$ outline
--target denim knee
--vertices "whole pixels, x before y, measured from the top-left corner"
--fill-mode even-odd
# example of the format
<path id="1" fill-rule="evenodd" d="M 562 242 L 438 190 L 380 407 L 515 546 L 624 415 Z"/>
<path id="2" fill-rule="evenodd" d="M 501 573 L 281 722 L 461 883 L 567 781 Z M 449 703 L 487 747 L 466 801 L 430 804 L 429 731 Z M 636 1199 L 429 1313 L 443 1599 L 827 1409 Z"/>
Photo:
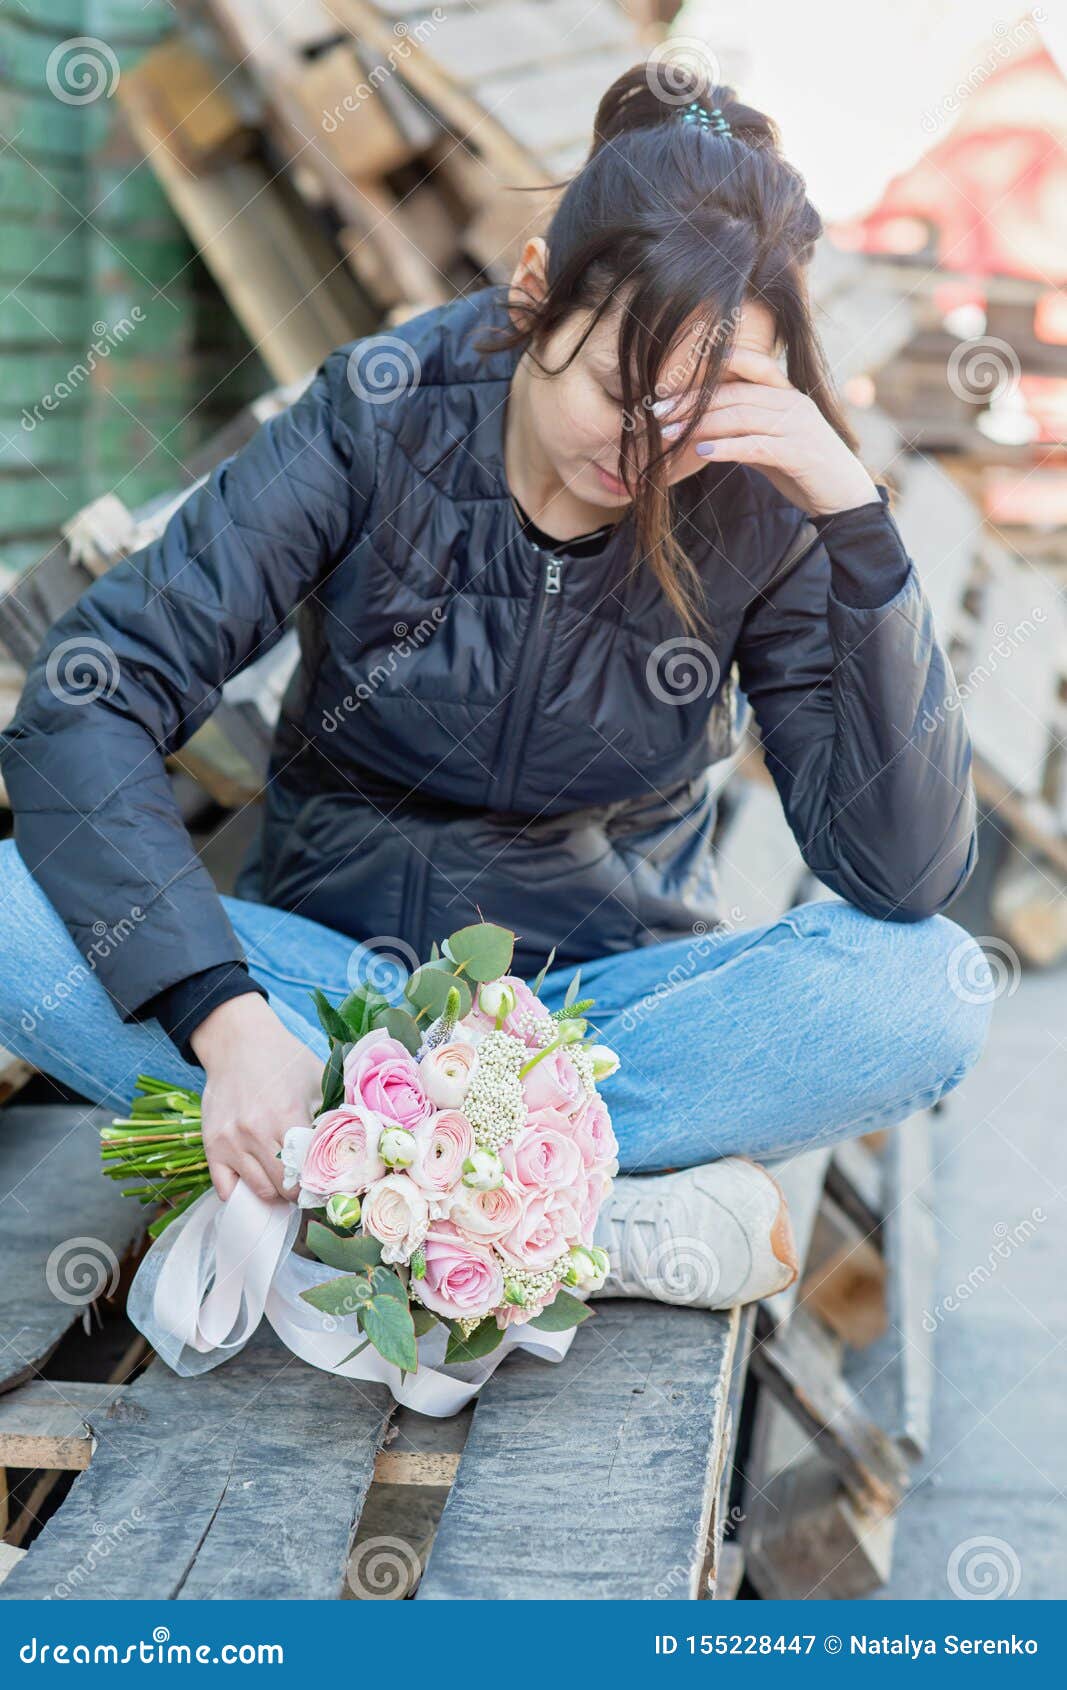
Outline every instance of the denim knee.
<path id="1" fill-rule="evenodd" d="M 953 1088 L 976 1063 L 985 1046 L 994 1000 L 1002 987 L 979 943 L 952 919 L 938 914 L 915 922 L 897 922 L 869 916 L 852 905 L 836 899 L 801 906 L 786 917 L 800 934 L 826 939 L 861 965 L 863 999 L 877 1003 L 883 1034 L 900 1033 L 902 1066 L 909 1067 L 908 1054 L 920 1055 L 923 1073 L 939 1075 L 944 1093 Z"/>

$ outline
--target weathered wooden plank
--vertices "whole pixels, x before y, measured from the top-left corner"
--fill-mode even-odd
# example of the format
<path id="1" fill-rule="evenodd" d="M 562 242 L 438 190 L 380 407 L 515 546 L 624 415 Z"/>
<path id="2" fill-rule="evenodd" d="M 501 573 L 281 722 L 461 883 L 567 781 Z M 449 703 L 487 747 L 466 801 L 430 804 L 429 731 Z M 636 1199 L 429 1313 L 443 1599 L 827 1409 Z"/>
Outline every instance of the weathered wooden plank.
<path id="1" fill-rule="evenodd" d="M 648 1302 L 598 1302 L 595 1317 L 581 1326 L 564 1361 L 553 1365 L 519 1353 L 506 1359 L 482 1391 L 418 1597 L 441 1600 L 486 1598 L 653 1599 L 657 1594 L 696 1597 L 704 1563 L 713 1499 L 725 1436 L 727 1400 L 738 1329 L 738 1311 L 723 1315 Z"/>
<path id="2" fill-rule="evenodd" d="M 90 1419 L 99 1417 L 123 1387 L 109 1382 L 88 1383 L 37 1378 L 0 1398 L 0 1466 L 82 1471 L 89 1466 L 93 1442 Z"/>
<path id="3" fill-rule="evenodd" d="M 935 1221 L 925 1199 L 931 1172 L 930 1117 L 927 1112 L 911 1118 L 892 1134 L 887 1155 L 885 1240 L 888 1276 L 889 1335 L 897 1345 L 896 1365 L 889 1371 L 896 1390 L 895 1412 L 888 1428 L 908 1455 L 922 1457 L 930 1441 L 934 1370 L 933 1352 L 934 1334 L 926 1317 L 936 1300 L 937 1235 Z"/>
<path id="4" fill-rule="evenodd" d="M 0 1390 L 7 1390 L 31 1375 L 93 1301 L 116 1288 L 120 1260 L 143 1231 L 143 1210 L 101 1174 L 98 1131 L 111 1112 L 79 1106 L 44 1107 L 16 1106 L 0 1112 Z"/>
<path id="5" fill-rule="evenodd" d="M 342 1594 L 349 1543 L 371 1476 L 390 1405 L 385 1387 L 356 1384 L 317 1370 L 295 1359 L 265 1326 L 236 1358 L 205 1375 L 182 1380 L 158 1361 L 91 1423 L 98 1443 L 89 1467 L 0 1590 L 0 1598 L 185 1599 L 255 1598 L 334 1599 Z"/>

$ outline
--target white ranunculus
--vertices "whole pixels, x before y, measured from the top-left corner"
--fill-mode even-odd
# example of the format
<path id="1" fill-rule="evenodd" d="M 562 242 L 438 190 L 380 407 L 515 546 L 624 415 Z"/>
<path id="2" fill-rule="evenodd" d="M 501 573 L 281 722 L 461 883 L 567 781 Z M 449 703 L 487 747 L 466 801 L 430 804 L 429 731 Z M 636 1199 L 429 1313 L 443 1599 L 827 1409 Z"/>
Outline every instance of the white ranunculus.
<path id="1" fill-rule="evenodd" d="M 598 1082 L 609 1077 L 617 1071 L 620 1065 L 620 1060 L 617 1053 L 604 1044 L 594 1044 L 589 1049 L 588 1053 L 592 1060 L 594 1079 Z"/>
<path id="2" fill-rule="evenodd" d="M 452 1039 L 449 1043 L 437 1047 L 424 1056 L 419 1064 L 420 1075 L 426 1095 L 438 1109 L 458 1109 L 464 1099 L 478 1060 L 476 1050 L 469 1042 Z"/>
<path id="3" fill-rule="evenodd" d="M 382 1161 L 394 1169 L 404 1169 L 412 1166 L 417 1150 L 417 1143 L 414 1133 L 399 1126 L 387 1126 L 382 1132 L 378 1147 L 378 1153 Z"/>
<path id="4" fill-rule="evenodd" d="M 286 1131 L 279 1154 L 283 1167 L 283 1186 L 287 1188 L 298 1184 L 306 1153 L 314 1133 L 313 1127 L 305 1125 L 291 1127 Z"/>
<path id="5" fill-rule="evenodd" d="M 478 1004 L 483 1013 L 495 1021 L 501 1017 L 510 1015 L 516 1008 L 516 995 L 513 987 L 500 980 L 495 980 L 481 985 L 478 994 Z"/>
<path id="6" fill-rule="evenodd" d="M 326 1203 L 326 1211 L 327 1219 L 331 1225 L 347 1229 L 353 1228 L 358 1224 L 361 1214 L 361 1204 L 359 1198 L 335 1192 Z"/>
<path id="7" fill-rule="evenodd" d="M 387 1263 L 406 1263 L 425 1238 L 430 1224 L 430 1207 L 425 1195 L 404 1172 L 389 1174 L 372 1185 L 364 1196 L 362 1214 L 364 1231 L 378 1240 L 382 1246 L 382 1260 Z"/>
<path id="8" fill-rule="evenodd" d="M 463 1164 L 462 1183 L 475 1191 L 486 1192 L 494 1190 L 502 1184 L 504 1176 L 504 1168 L 500 1157 L 492 1151 L 476 1148 Z"/>

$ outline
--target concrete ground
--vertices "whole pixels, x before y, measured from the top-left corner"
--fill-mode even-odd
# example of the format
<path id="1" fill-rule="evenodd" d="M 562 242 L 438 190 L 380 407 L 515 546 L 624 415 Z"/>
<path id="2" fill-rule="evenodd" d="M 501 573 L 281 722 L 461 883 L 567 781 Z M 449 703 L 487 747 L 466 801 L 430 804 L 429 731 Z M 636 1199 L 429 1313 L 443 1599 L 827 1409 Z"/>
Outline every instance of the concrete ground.
<path id="1" fill-rule="evenodd" d="M 1028 976 L 997 1004 L 988 1051 L 936 1123 L 934 1188 L 940 1245 L 935 1366 L 932 1446 L 899 1513 L 892 1579 L 882 1598 L 946 1599 L 961 1595 L 1061 1599 L 1067 1591 L 1067 1441 L 1064 1412 L 1067 1377 L 1067 972 Z"/>

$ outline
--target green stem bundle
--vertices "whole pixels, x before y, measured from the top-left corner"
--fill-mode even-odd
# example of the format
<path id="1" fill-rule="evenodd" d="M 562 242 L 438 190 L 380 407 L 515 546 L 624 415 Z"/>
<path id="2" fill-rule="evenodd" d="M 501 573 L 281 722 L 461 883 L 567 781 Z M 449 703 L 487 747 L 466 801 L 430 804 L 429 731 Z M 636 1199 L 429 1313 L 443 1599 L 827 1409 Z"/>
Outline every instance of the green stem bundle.
<path id="1" fill-rule="evenodd" d="M 137 1197 L 142 1204 L 166 1203 L 165 1211 L 149 1225 L 148 1232 L 153 1238 L 212 1186 L 202 1138 L 201 1101 L 199 1094 L 147 1075 L 140 1075 L 128 1117 L 117 1118 L 101 1131 L 101 1154 L 106 1175 L 116 1180 L 137 1180 L 123 1187 L 123 1194 Z"/>

